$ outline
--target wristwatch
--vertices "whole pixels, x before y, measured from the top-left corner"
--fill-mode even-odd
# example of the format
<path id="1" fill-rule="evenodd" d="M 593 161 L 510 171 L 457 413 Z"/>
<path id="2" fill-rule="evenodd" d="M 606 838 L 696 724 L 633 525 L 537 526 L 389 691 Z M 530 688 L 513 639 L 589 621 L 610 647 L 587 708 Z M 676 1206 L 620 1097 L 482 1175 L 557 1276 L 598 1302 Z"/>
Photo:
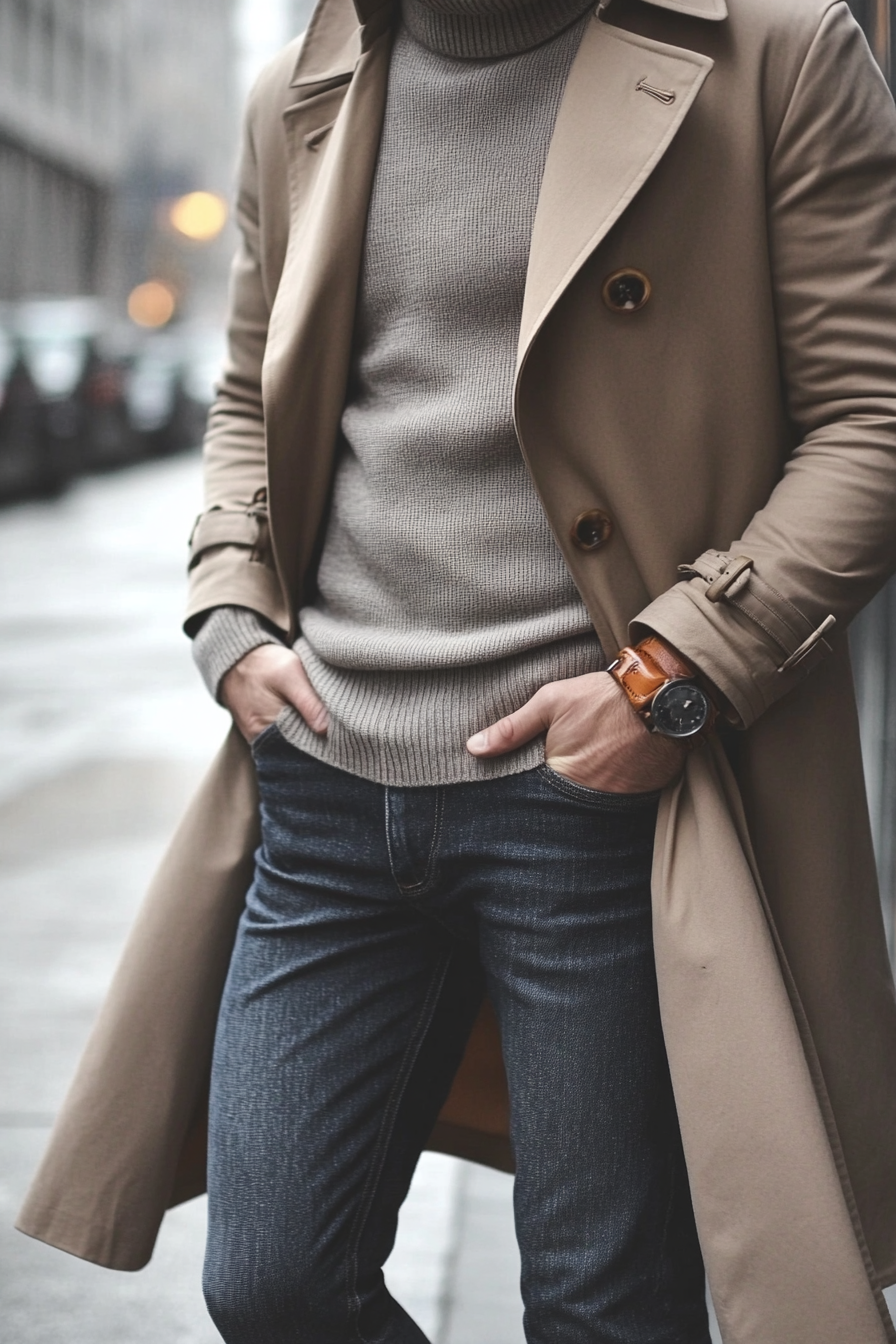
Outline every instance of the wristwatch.
<path id="1" fill-rule="evenodd" d="M 652 732 L 681 740 L 696 739 L 712 727 L 717 711 L 709 695 L 699 683 L 694 669 L 678 654 L 657 637 L 649 636 L 634 647 L 624 647 L 608 670 L 622 688 L 634 709 Z"/>

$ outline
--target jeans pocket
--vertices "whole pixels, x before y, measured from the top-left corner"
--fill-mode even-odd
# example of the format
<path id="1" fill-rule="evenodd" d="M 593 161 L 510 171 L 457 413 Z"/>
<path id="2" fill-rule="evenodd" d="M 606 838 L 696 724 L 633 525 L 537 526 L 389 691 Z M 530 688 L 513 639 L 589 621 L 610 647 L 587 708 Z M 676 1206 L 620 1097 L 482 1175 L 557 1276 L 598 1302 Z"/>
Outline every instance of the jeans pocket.
<path id="1" fill-rule="evenodd" d="M 632 811 L 642 808 L 655 807 L 660 797 L 662 790 L 634 793 L 623 793 L 598 790 L 579 783 L 559 773 L 545 763 L 538 768 L 539 774 L 546 784 L 561 794 L 578 802 L 598 808 L 622 811 Z"/>
<path id="2" fill-rule="evenodd" d="M 280 736 L 279 721 L 279 714 L 277 718 L 269 724 L 258 734 L 253 738 L 249 744 L 250 750 L 254 756 L 259 750 L 263 749 L 265 745 Z"/>

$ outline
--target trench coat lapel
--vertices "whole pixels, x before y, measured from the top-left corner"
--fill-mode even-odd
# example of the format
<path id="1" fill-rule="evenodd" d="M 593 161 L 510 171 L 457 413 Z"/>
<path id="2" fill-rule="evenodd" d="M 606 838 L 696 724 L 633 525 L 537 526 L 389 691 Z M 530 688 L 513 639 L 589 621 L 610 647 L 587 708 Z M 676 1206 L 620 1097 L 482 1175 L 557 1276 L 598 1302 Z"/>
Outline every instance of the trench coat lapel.
<path id="1" fill-rule="evenodd" d="M 391 5 L 378 7 L 367 24 L 327 34 L 329 50 L 322 53 L 311 28 L 292 83 L 297 99 L 283 114 L 288 156 L 290 224 L 286 257 L 271 314 L 262 376 L 267 440 L 270 509 L 276 562 L 284 588 L 294 596 L 315 544 L 318 521 L 328 487 L 348 373 L 359 272 L 368 205 L 383 119 L 390 47 L 389 23 Z"/>
<path id="2" fill-rule="evenodd" d="M 586 29 L 566 86 L 547 159 L 533 231 L 519 343 L 519 367 L 538 330 L 568 284 L 646 182 L 681 127 L 714 63 L 707 56 L 623 31 L 595 16 Z M 691 12 L 718 5 L 722 0 L 692 0 Z M 664 7 L 679 9 L 681 5 L 662 0 Z M 723 9 L 706 17 L 725 17 Z"/>

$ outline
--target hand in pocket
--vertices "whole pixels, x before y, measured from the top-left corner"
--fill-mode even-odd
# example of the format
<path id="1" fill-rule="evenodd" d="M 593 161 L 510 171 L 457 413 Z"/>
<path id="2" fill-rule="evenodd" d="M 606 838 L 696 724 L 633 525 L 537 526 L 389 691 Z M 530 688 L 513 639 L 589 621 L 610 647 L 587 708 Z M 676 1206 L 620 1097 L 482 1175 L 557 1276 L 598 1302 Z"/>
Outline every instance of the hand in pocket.
<path id="1" fill-rule="evenodd" d="M 235 723 L 244 738 L 250 743 L 273 722 L 287 705 L 294 706 L 314 733 L 325 734 L 329 722 L 326 708 L 311 685 L 300 658 L 290 649 L 276 644 L 266 644 L 253 649 L 229 670 L 221 683 L 221 699 L 232 715 Z"/>
<path id="2" fill-rule="evenodd" d="M 545 762 L 554 772 L 576 783 L 601 792 L 628 794 L 646 793 L 664 787 L 680 774 L 689 749 L 679 741 L 651 733 L 632 709 L 622 689 L 605 671 L 546 684 L 520 709 L 470 738 L 466 748 L 475 756 L 497 756 L 518 748 L 542 732 L 546 733 Z"/>

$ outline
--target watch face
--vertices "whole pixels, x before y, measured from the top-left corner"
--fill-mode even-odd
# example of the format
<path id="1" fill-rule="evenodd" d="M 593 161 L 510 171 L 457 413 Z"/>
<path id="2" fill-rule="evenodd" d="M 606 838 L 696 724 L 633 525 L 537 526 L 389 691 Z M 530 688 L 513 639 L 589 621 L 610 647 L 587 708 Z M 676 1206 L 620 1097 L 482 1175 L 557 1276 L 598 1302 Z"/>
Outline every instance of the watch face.
<path id="1" fill-rule="evenodd" d="M 688 738 L 700 732 L 708 720 L 710 709 L 708 697 L 702 689 L 691 681 L 682 680 L 668 683 L 657 692 L 650 705 L 651 726 L 659 733 L 676 738 Z"/>

